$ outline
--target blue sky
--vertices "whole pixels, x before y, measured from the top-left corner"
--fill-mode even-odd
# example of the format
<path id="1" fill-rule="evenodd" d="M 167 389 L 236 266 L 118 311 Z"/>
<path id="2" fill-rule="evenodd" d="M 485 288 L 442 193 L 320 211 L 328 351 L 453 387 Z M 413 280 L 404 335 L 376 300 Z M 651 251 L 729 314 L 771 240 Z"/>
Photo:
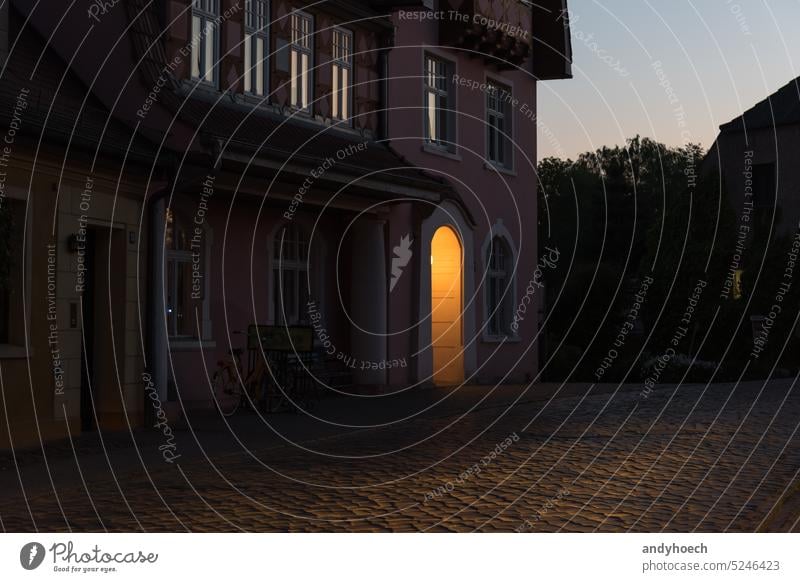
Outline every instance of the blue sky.
<path id="1" fill-rule="evenodd" d="M 539 158 L 554 155 L 574 157 L 581 152 L 624 142 L 625 137 L 641 134 L 673 146 L 689 141 L 702 144 L 706 149 L 713 143 L 719 127 L 800 74 L 800 0 L 569 0 L 574 57 L 573 80 L 539 83 Z"/>

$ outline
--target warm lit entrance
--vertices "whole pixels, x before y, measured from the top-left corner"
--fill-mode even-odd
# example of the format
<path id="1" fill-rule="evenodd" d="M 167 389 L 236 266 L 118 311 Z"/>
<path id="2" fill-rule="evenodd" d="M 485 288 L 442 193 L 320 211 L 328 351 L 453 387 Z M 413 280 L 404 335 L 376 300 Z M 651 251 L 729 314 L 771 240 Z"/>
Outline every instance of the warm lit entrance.
<path id="1" fill-rule="evenodd" d="M 433 360 L 433 381 L 439 385 L 449 385 L 460 384 L 464 378 L 462 315 L 463 308 L 462 301 L 462 273 L 463 255 L 461 243 L 454 230 L 449 227 L 441 227 L 434 234 L 431 245 L 432 334 Z"/>

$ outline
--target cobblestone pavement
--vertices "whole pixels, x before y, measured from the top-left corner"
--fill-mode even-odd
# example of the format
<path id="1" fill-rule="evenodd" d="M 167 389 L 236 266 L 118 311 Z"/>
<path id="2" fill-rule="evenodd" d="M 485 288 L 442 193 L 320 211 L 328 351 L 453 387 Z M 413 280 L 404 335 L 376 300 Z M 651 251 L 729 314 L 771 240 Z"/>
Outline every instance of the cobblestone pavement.
<path id="1" fill-rule="evenodd" d="M 152 465 L 119 475 L 87 478 L 87 487 L 73 487 L 29 498 L 28 504 L 0 502 L 0 516 L 4 530 L 141 531 L 519 531 L 711 531 L 800 530 L 796 482 L 800 461 L 797 429 L 800 422 L 800 396 L 787 381 L 766 386 L 692 386 L 654 391 L 646 399 L 637 393 L 603 394 L 480 410 L 470 414 L 408 421 L 398 425 L 266 450 L 212 456 L 209 460 Z"/>

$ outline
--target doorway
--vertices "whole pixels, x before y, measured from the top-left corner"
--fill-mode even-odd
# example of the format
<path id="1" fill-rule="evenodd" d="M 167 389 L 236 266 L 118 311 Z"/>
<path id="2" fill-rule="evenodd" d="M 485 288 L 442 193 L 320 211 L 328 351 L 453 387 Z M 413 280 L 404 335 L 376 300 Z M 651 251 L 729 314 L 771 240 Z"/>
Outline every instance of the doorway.
<path id="1" fill-rule="evenodd" d="M 464 382 L 464 355 L 462 318 L 463 314 L 463 249 L 459 238 L 454 230 L 448 226 L 442 226 L 434 233 L 431 244 L 431 312 L 433 363 L 433 382 L 438 385 L 456 385 Z"/>
<path id="2" fill-rule="evenodd" d="M 85 242 L 83 261 L 85 267 L 83 283 L 84 287 L 80 306 L 82 338 L 81 347 L 81 375 L 80 408 L 81 430 L 85 432 L 96 429 L 96 416 L 95 411 L 96 397 L 93 391 L 94 384 L 95 342 L 95 272 L 95 253 L 96 249 L 95 234 L 95 229 L 86 229 Z"/>
<path id="3" fill-rule="evenodd" d="M 121 398 L 125 353 L 124 344 L 126 283 L 126 257 L 125 232 L 121 229 L 91 227 L 87 229 L 83 258 L 85 267 L 80 310 L 82 317 L 81 383 L 80 406 L 82 431 L 90 431 L 99 428 L 124 428 L 121 422 L 123 409 Z"/>

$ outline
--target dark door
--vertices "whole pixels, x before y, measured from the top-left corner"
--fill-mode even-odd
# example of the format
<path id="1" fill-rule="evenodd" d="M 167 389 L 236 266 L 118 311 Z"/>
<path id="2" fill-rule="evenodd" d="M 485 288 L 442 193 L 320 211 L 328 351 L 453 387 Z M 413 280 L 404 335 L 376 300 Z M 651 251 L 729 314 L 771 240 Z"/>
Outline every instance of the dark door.
<path id="1" fill-rule="evenodd" d="M 81 413 L 81 427 L 83 431 L 95 430 L 96 422 L 94 389 L 96 376 L 95 371 L 95 314 L 96 310 L 95 301 L 96 275 L 96 247 L 97 237 L 94 229 L 87 229 L 83 258 L 86 269 L 85 271 L 80 313 L 82 318 L 80 327 L 82 331 L 82 363 L 80 407 Z"/>

